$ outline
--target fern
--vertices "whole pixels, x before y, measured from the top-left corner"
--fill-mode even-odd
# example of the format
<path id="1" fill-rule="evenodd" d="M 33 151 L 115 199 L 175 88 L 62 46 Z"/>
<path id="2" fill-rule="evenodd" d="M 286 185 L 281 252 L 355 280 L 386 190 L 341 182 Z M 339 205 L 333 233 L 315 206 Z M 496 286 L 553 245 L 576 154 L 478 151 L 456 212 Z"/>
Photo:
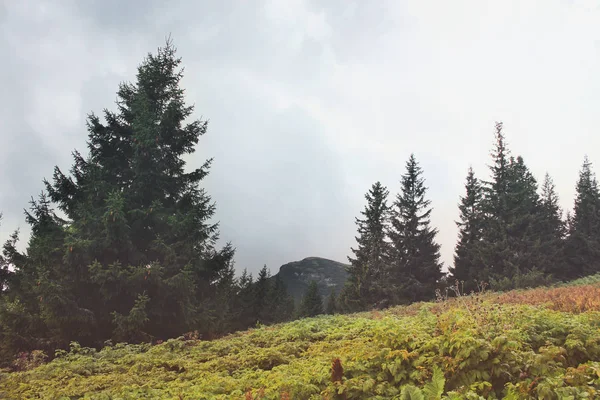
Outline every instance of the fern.
<path id="1" fill-rule="evenodd" d="M 563 290 L 551 289 L 523 291 L 500 295 L 491 294 L 468 303 L 479 324 L 473 324 L 470 316 L 460 303 L 414 305 L 381 311 L 376 317 L 369 313 L 310 318 L 279 325 L 261 327 L 213 341 L 171 339 L 157 345 L 108 344 L 100 351 L 72 343 L 70 350 L 59 352 L 53 361 L 16 374 L 0 371 L 0 398 L 111 398 L 115 399 L 152 398 L 202 398 L 243 400 L 249 391 L 255 399 L 259 393 L 262 400 L 281 400 L 283 392 L 290 399 L 342 398 L 353 399 L 466 400 L 542 398 L 552 393 L 555 398 L 600 398 L 600 363 L 593 360 L 600 360 L 600 292 L 581 286 Z M 578 313 L 564 311 L 578 308 Z"/>
<path id="2" fill-rule="evenodd" d="M 413 385 L 407 385 L 402 388 L 401 394 L 399 399 L 402 400 L 425 400 L 423 393 L 420 389 Z"/>
<path id="3" fill-rule="evenodd" d="M 423 389 L 423 393 L 426 399 L 427 400 L 441 400 L 444 392 L 445 382 L 445 378 L 443 373 L 440 368 L 436 365 L 433 370 L 433 376 L 431 381 L 427 383 Z"/>

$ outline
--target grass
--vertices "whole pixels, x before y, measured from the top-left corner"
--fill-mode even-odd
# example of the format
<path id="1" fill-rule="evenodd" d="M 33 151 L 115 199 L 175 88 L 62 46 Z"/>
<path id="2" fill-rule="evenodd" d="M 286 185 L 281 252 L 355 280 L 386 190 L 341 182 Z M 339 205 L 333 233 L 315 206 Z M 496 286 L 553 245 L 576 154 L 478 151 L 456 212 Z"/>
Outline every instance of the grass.
<path id="1" fill-rule="evenodd" d="M 73 344 L 70 352 L 64 352 L 51 362 L 23 372 L 0 374 L 0 398 L 15 399 L 309 399 L 389 399 L 443 399 L 558 399 L 599 398 L 600 389 L 600 286 L 587 280 L 573 286 L 514 291 L 501 294 L 492 293 L 350 315 L 323 316 L 240 332 L 214 341 L 175 339 L 156 346 L 118 344 L 96 351 Z"/>

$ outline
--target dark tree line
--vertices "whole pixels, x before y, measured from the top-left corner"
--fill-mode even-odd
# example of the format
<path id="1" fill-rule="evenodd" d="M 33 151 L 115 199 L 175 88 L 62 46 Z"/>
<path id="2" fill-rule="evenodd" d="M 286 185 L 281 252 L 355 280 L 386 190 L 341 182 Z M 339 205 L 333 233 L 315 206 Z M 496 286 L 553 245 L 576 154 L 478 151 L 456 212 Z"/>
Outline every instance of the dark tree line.
<path id="1" fill-rule="evenodd" d="M 540 187 L 521 156 L 512 156 L 505 140 L 502 123 L 496 123 L 489 181 L 478 179 L 472 168 L 468 169 L 464 193 L 459 202 L 460 218 L 456 223 L 459 229 L 453 264 L 447 273 L 442 273 L 438 245 L 435 240 L 437 231 L 430 226 L 430 202 L 426 198 L 426 189 L 421 169 L 412 154 L 406 165 L 406 172 L 401 179 L 400 191 L 392 204 L 388 205 L 388 191 L 380 182 L 376 182 L 366 195 L 367 204 L 356 222 L 358 227 L 357 248 L 352 250 L 354 257 L 350 257 L 349 279 L 339 300 L 344 309 L 350 311 L 435 298 L 435 288 L 443 286 L 448 282 L 458 280 L 465 292 L 476 291 L 483 282 L 498 290 L 533 286 L 568 280 L 600 272 L 600 191 L 589 160 L 585 159 L 576 186 L 577 193 L 572 214 L 564 218 L 552 178 L 547 173 Z"/>

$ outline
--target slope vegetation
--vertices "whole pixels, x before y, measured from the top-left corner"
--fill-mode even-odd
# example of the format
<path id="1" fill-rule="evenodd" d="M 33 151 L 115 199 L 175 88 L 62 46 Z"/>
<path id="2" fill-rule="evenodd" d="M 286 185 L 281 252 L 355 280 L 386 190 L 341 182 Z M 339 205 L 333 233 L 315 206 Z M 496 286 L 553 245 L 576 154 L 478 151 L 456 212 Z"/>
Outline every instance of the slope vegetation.
<path id="1" fill-rule="evenodd" d="M 389 309 L 385 311 L 350 315 L 324 316 L 240 332 L 212 342 L 180 337 L 155 346 L 118 344 L 96 351 L 73 344 L 70 352 L 61 353 L 51 362 L 26 371 L 0 375 L 0 398 L 89 399 L 364 399 L 561 399 L 600 398 L 600 286 L 593 282 L 576 286 L 474 295 Z"/>

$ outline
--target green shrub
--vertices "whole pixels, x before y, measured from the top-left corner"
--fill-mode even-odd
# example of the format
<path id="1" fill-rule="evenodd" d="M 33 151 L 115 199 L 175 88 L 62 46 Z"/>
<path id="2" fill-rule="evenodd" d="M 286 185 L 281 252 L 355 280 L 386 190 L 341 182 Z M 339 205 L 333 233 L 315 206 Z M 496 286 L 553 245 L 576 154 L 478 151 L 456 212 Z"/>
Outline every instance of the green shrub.
<path id="1" fill-rule="evenodd" d="M 64 352 L 51 362 L 27 371 L 1 375 L 0 398 L 167 399 L 243 399 L 247 398 L 278 399 L 282 398 L 299 399 L 343 398 L 350 399 L 527 399 L 598 398 L 600 392 L 600 312 L 591 310 L 576 314 L 554 310 L 541 305 L 499 304 L 495 294 L 439 304 L 427 303 L 416 306 L 350 315 L 322 316 L 241 332 L 213 341 L 174 339 L 156 346 L 118 344 L 96 351 L 73 343 L 69 352 Z M 332 373 L 332 360 L 338 367 L 337 374 Z"/>
<path id="2" fill-rule="evenodd" d="M 490 280 L 490 288 L 494 291 L 506 291 L 516 289 L 522 289 L 533 288 L 543 286 L 551 286 L 555 279 L 550 275 L 546 274 L 542 271 L 536 269 L 532 269 L 524 273 L 519 273 L 512 277 L 513 278 L 503 277 L 498 279 L 492 278 Z"/>

